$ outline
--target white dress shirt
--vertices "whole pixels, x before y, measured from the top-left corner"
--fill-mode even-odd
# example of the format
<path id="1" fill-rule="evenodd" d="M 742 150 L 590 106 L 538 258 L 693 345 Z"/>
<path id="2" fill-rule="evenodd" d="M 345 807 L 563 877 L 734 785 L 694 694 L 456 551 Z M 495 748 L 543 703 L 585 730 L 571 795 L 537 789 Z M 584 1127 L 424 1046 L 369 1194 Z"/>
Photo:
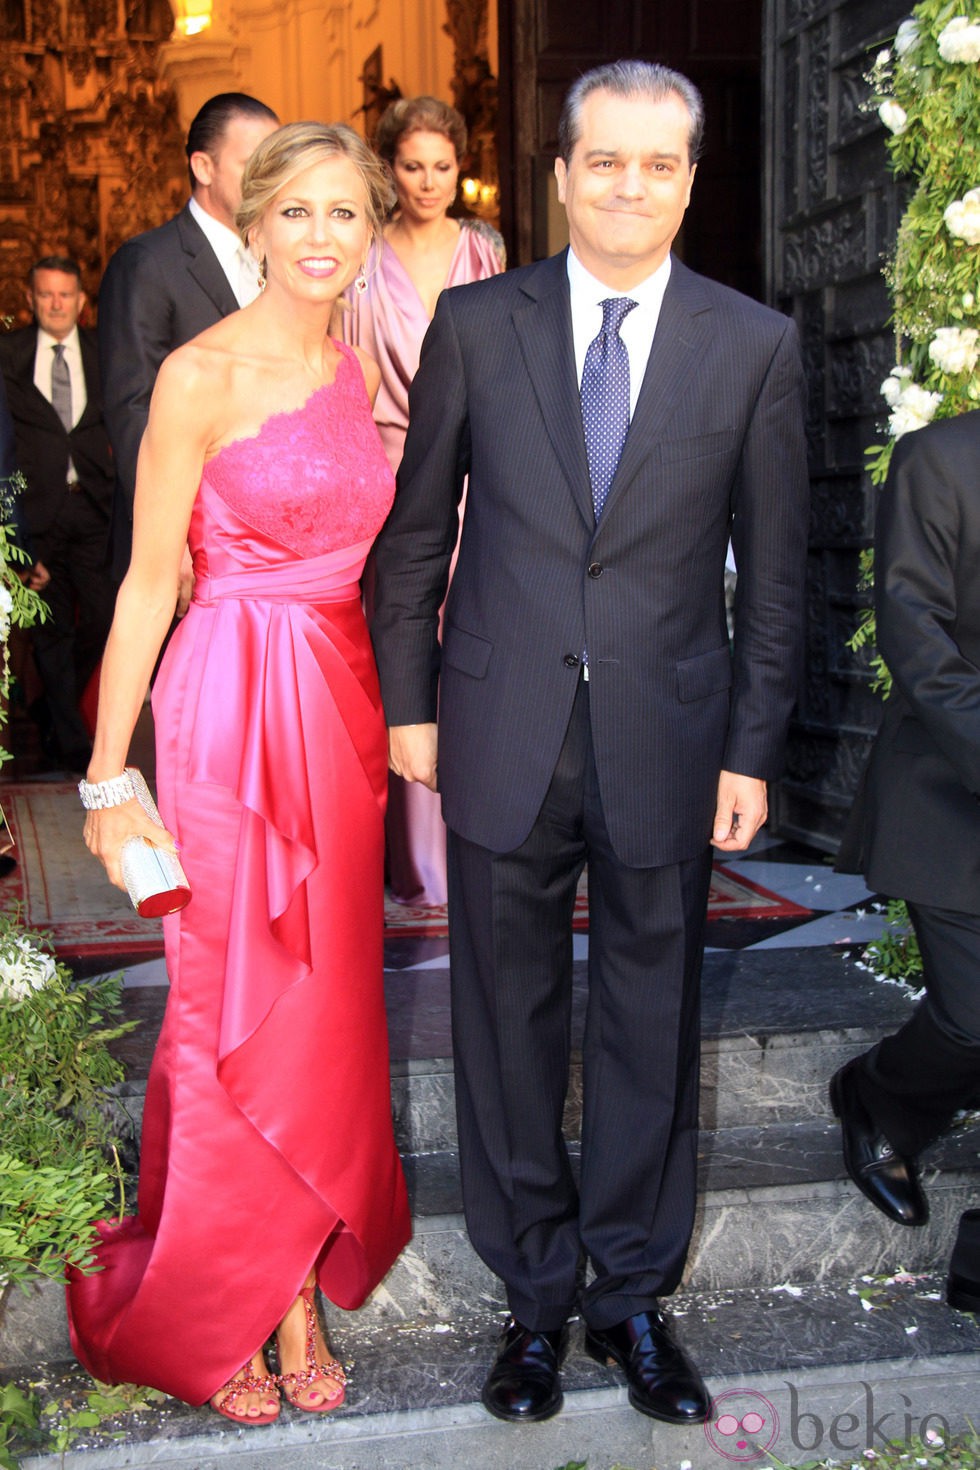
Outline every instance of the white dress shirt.
<path id="1" fill-rule="evenodd" d="M 244 245 L 236 232 L 209 214 L 199 204 L 192 196 L 189 202 L 190 213 L 203 231 L 240 306 L 248 305 L 259 293 L 257 262 Z"/>
<path id="2" fill-rule="evenodd" d="M 603 315 L 601 302 L 621 295 L 636 301 L 638 305 L 625 316 L 619 335 L 628 350 L 630 369 L 630 417 L 634 412 L 658 322 L 663 299 L 670 273 L 671 259 L 669 254 L 657 270 L 638 285 L 626 291 L 618 291 L 602 283 L 589 272 L 569 247 L 567 262 L 577 382 L 581 383 L 587 349 L 601 329 Z"/>
<path id="3" fill-rule="evenodd" d="M 87 392 L 78 329 L 76 325 L 63 341 L 65 360 L 68 366 L 71 380 L 71 398 L 73 427 L 77 425 L 87 405 Z M 38 326 L 34 373 L 34 383 L 48 402 L 52 403 L 52 368 L 54 360 L 54 350 L 59 340 Z"/>

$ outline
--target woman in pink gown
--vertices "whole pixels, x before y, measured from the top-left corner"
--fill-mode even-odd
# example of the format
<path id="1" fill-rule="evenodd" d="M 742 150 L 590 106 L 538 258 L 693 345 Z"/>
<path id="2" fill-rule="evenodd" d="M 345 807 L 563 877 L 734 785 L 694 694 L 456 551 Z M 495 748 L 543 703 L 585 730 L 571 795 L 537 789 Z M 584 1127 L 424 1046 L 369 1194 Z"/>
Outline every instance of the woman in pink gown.
<path id="1" fill-rule="evenodd" d="M 409 389 L 418 367 L 421 345 L 442 289 L 491 277 L 505 269 L 504 245 L 499 233 L 480 221 L 450 219 L 447 212 L 454 201 L 467 138 L 464 120 L 456 110 L 431 96 L 395 101 L 381 117 L 374 147 L 392 170 L 397 196 L 397 211 L 385 227 L 383 241 L 373 248 L 368 263 L 366 292 L 351 297 L 343 326 L 346 340 L 364 349 L 381 368 L 381 384 L 373 411 L 392 470 L 398 471 L 407 430 Z M 446 903 L 446 842 L 438 795 L 418 783 L 407 783 L 392 773 L 386 823 L 388 879 L 394 899 L 409 905 L 437 905 Z"/>
<path id="2" fill-rule="evenodd" d="M 358 587 L 364 559 L 392 501 L 393 483 L 370 413 L 378 370 L 364 355 L 329 338 L 327 326 L 339 295 L 358 275 L 387 206 L 389 186 L 372 154 L 350 129 L 298 123 L 270 135 L 246 166 L 239 225 L 262 266 L 265 288 L 257 300 L 171 355 L 160 370 L 139 462 L 134 550 L 105 655 L 95 749 L 82 796 L 87 802 L 86 840 L 119 887 L 122 841 L 137 833 L 166 848 L 176 838 L 193 893 L 189 906 L 164 920 L 170 998 L 147 1089 L 137 1217 L 102 1224 L 98 1274 L 69 1278 L 69 1315 L 76 1355 L 99 1380 L 147 1383 L 245 1424 L 273 1421 L 283 1393 L 296 1408 L 321 1413 L 344 1399 L 344 1373 L 328 1351 L 313 1305 L 313 1282 L 345 1309 L 357 1307 L 387 1271 L 411 1233 L 405 1191 L 392 1131 L 382 974 L 386 733 Z M 154 689 L 159 805 L 168 831 L 152 823 L 118 785 L 136 716 L 171 615 L 184 541 L 191 545 L 196 580 L 192 605 L 170 644 Z M 279 1375 L 271 1376 L 262 1345 L 276 1332 Z"/>

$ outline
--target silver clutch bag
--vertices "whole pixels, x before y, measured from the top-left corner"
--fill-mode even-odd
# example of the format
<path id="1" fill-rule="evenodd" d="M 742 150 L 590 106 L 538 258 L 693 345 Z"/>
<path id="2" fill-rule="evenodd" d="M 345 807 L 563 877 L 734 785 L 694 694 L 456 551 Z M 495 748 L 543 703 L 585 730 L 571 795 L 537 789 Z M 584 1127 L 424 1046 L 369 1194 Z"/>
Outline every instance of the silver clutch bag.
<path id="1" fill-rule="evenodd" d="M 186 875 L 177 857 L 140 837 L 131 837 L 123 845 L 120 858 L 123 879 L 130 899 L 138 913 L 144 917 L 158 917 L 178 911 L 190 901 L 192 895 Z M 142 775 L 137 768 L 127 768 L 126 773 L 132 779 L 133 793 L 151 820 L 162 826 L 160 815 Z"/>

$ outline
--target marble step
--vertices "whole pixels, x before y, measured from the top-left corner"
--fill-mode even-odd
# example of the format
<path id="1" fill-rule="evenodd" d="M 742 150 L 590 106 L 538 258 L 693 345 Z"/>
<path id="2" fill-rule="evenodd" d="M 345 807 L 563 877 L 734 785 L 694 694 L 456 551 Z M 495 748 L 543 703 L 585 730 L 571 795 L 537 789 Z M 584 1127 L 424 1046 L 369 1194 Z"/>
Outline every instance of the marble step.
<path id="1" fill-rule="evenodd" d="M 961 1211 L 976 1203 L 980 1123 L 968 1119 L 923 1157 L 923 1175 L 932 1215 L 926 1228 L 911 1230 L 891 1223 L 863 1199 L 843 1173 L 837 1124 L 820 1120 L 758 1128 L 754 1125 L 702 1133 L 698 1211 L 685 1282 L 695 1290 L 764 1289 L 780 1282 L 823 1283 L 864 1273 L 944 1269 Z M 492 1312 L 505 1309 L 500 1283 L 480 1260 L 469 1242 L 462 1216 L 457 1156 L 451 1149 L 404 1157 L 415 1226 L 412 1241 L 359 1315 L 360 1321 L 397 1334 L 405 1324 L 423 1321 L 448 1324 L 466 1319 L 474 1310 Z M 16 1292 L 7 1298 L 0 1323 L 0 1368 L 56 1360 L 70 1356 L 62 1287 L 46 1281 L 28 1298 Z"/>
<path id="2" fill-rule="evenodd" d="M 575 1458 L 603 1470 L 614 1463 L 640 1470 L 689 1461 L 693 1470 L 718 1470 L 724 1459 L 754 1464 L 860 1460 L 866 1448 L 881 1450 L 885 1440 L 927 1432 L 961 1432 L 975 1415 L 980 1366 L 980 1323 L 944 1305 L 941 1277 L 927 1276 L 711 1292 L 682 1291 L 672 1301 L 676 1331 L 705 1374 L 716 1408 L 716 1423 L 684 1429 L 660 1424 L 629 1409 L 620 1373 L 593 1363 L 583 1352 L 581 1324 L 573 1323 L 569 1355 L 564 1369 L 565 1405 L 560 1415 L 543 1425 L 514 1426 L 497 1423 L 479 1406 L 479 1393 L 499 1327 L 500 1315 L 478 1304 L 454 1323 L 433 1317 L 404 1322 L 397 1330 L 369 1322 L 363 1313 L 342 1315 L 332 1326 L 333 1346 L 349 1367 L 348 1403 L 324 1420 L 285 1409 L 278 1424 L 259 1430 L 237 1430 L 212 1412 L 170 1401 L 88 1430 L 65 1455 L 24 1452 L 21 1470 L 115 1470 L 138 1464 L 244 1470 L 410 1470 L 546 1470 Z M 45 1393 L 68 1407 L 83 1404 L 88 1381 L 76 1367 L 52 1364 Z M 747 1451 L 732 1431 L 748 1412 L 756 1414 Z"/>
<path id="3" fill-rule="evenodd" d="M 702 996 L 701 1123 L 706 1129 L 779 1123 L 828 1117 L 827 1082 L 843 1062 L 901 1024 L 915 1003 L 907 988 L 877 982 L 848 950 L 822 949 L 713 952 L 705 956 Z M 398 1146 L 406 1153 L 451 1149 L 457 1146 L 449 1016 L 449 973 L 443 969 L 386 972 L 386 1000 L 389 1020 L 393 1109 Z M 126 992 L 126 1012 L 141 1020 L 139 1029 L 117 1046 L 129 1078 L 118 1090 L 121 1105 L 138 1137 L 149 1057 L 161 1019 L 165 990 L 156 988 Z M 572 1036 L 574 1052 L 566 1114 L 566 1133 L 577 1138 L 580 1127 L 582 1082 L 580 1048 L 588 990 L 586 964 L 578 961 L 574 968 Z"/>

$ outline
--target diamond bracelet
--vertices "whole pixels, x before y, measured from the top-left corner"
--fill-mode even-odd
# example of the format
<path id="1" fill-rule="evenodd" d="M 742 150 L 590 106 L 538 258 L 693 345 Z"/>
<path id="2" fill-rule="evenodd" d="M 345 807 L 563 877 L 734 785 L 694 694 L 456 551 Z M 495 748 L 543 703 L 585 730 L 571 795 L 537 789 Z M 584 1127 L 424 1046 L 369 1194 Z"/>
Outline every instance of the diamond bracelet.
<path id="1" fill-rule="evenodd" d="M 99 810 L 120 805 L 133 798 L 136 794 L 132 776 L 127 769 L 119 776 L 95 783 L 91 783 L 86 780 L 79 781 L 78 790 L 83 807 L 87 810 Z"/>

